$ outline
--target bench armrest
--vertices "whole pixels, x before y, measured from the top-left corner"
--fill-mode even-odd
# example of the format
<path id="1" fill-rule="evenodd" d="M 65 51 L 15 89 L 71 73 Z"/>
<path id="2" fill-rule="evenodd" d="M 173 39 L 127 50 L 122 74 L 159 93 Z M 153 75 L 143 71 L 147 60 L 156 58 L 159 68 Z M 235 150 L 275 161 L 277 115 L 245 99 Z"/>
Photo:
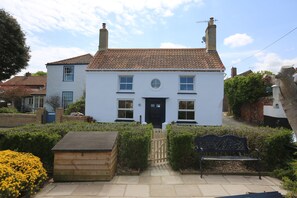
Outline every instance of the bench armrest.
<path id="1" fill-rule="evenodd" d="M 201 147 L 195 146 L 195 150 L 198 152 L 203 152 L 203 148 Z"/>

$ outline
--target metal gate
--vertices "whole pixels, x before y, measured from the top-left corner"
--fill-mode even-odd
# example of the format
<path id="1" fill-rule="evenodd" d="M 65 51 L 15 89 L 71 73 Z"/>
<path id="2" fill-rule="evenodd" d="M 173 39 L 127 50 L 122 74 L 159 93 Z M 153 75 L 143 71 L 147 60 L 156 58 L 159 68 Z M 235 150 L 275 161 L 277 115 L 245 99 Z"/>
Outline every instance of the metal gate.
<path id="1" fill-rule="evenodd" d="M 167 143 L 166 132 L 165 132 L 160 129 L 154 129 L 151 141 L 151 152 L 150 157 L 151 165 L 154 166 L 164 164 L 168 163 L 167 162 Z"/>
<path id="2" fill-rule="evenodd" d="M 46 115 L 46 123 L 51 123 L 55 121 L 55 114 L 56 116 L 55 112 L 47 112 Z"/>

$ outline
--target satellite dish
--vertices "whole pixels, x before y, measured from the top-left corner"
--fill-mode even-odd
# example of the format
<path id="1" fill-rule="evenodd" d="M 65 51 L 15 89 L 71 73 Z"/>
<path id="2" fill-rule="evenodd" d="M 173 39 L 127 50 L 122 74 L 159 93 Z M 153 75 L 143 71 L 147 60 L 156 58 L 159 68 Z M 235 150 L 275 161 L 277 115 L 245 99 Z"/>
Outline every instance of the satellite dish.
<path id="1" fill-rule="evenodd" d="M 206 37 L 204 35 L 202 38 L 202 44 L 204 42 L 205 44 L 206 40 Z"/>

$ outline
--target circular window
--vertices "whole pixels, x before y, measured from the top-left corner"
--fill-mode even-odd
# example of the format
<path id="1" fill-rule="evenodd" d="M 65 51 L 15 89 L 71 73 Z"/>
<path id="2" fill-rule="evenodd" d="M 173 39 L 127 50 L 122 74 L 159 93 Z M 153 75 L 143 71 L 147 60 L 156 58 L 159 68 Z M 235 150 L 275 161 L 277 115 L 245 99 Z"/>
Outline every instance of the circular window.
<path id="1" fill-rule="evenodd" d="M 153 79 L 151 82 L 151 87 L 157 89 L 160 87 L 161 83 L 159 79 Z"/>

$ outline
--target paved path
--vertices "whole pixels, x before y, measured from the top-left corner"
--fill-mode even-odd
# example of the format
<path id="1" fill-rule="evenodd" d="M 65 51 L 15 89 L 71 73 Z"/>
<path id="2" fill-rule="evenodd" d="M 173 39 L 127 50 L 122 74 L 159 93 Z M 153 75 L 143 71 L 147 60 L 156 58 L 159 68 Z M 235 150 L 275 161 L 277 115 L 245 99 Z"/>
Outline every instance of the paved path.
<path id="1" fill-rule="evenodd" d="M 254 125 L 241 121 L 236 120 L 232 117 L 234 116 L 228 116 L 226 112 L 224 112 L 223 115 L 223 126 L 232 126 L 239 127 L 243 126 L 250 127 L 254 127 Z"/>
<path id="2" fill-rule="evenodd" d="M 39 198 L 69 198 L 71 197 L 76 198 L 89 197 L 87 198 L 102 197 L 108 198 L 133 197 L 186 197 L 212 197 L 234 195 L 245 194 L 248 192 L 263 192 L 278 191 L 283 194 L 287 192 L 280 188 L 280 181 L 271 177 L 263 177 L 260 181 L 257 176 L 240 176 L 205 175 L 202 179 L 197 175 L 182 175 L 178 172 L 173 172 L 168 165 L 163 165 L 161 166 L 151 167 L 139 176 L 115 176 L 111 182 L 84 182 L 62 183 L 50 183 L 40 192 L 34 197 Z"/>

